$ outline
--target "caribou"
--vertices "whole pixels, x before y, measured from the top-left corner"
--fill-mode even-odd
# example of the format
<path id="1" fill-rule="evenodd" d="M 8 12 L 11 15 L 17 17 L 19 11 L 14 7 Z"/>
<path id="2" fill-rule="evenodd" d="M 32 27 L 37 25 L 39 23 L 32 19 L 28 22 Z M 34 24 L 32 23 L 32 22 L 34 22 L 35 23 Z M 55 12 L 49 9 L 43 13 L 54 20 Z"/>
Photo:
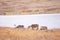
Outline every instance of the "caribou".
<path id="1" fill-rule="evenodd" d="M 15 28 L 24 28 L 24 25 L 19 25 Z"/>
<path id="2" fill-rule="evenodd" d="M 38 30 L 39 25 L 37 24 L 33 24 L 27 27 L 30 28 L 31 27 L 33 31 L 34 29 Z"/>
<path id="3" fill-rule="evenodd" d="M 47 30 L 47 26 L 41 26 L 40 30 Z"/>

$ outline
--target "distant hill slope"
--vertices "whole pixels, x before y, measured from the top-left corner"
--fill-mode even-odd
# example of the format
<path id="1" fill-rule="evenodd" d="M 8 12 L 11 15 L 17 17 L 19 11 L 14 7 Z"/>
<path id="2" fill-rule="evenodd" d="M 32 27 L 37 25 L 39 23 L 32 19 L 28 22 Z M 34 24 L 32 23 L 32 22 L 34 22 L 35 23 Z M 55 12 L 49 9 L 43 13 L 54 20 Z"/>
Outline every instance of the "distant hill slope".
<path id="1" fill-rule="evenodd" d="M 47 31 L 35 30 L 22 30 L 18 29 L 6 28 L 0 28 L 0 40 L 60 40 L 60 30 L 58 31 L 56 30 L 54 31 L 50 30 L 52 31 Z"/>
<path id="2" fill-rule="evenodd" d="M 0 15 L 7 15 L 5 14 L 10 15 L 11 15 L 14 14 L 12 15 L 17 14 L 15 15 L 20 14 L 45 14 L 56 13 L 60 13 L 60 0 L 0 0 Z"/>

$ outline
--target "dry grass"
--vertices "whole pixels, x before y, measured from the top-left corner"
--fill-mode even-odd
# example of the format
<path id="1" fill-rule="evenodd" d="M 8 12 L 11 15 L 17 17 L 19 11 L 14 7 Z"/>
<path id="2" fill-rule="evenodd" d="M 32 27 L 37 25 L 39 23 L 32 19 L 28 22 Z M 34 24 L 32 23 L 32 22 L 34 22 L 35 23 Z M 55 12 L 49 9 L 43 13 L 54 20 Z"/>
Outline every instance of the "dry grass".
<path id="1" fill-rule="evenodd" d="M 56 14 L 54 13 L 60 14 L 60 0 L 0 0 L 0 15 L 26 15 L 31 14 L 29 15 L 34 14 Z"/>
<path id="2" fill-rule="evenodd" d="M 0 40 L 60 40 L 60 30 L 52 30 L 54 31 L 50 30 L 52 31 L 47 31 L 35 30 L 31 30 L 25 29 L 27 30 L 22 29 L 24 30 L 10 28 L 0 28 Z"/>

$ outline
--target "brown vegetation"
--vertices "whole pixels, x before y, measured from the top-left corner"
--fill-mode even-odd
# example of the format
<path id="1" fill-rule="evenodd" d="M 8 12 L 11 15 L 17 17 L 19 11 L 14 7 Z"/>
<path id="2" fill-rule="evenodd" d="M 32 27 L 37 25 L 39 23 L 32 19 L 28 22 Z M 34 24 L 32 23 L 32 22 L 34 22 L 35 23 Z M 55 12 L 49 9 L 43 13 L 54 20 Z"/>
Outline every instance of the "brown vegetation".
<path id="1" fill-rule="evenodd" d="M 50 29 L 48 32 L 39 30 L 35 31 L 37 30 L 27 30 L 29 29 L 25 30 L 20 30 L 19 28 L 19 30 L 12 28 L 5 28 L 7 27 L 4 28 L 0 27 L 0 40 L 60 40 L 60 29 L 58 30 L 51 31 L 53 30 L 50 31 Z"/>
<path id="2" fill-rule="evenodd" d="M 52 13 L 60 13 L 60 0 L 25 0 L 27 1 L 23 0 L 0 0 L 0 15 L 13 15 L 17 14 L 15 15 L 22 14 L 44 14 L 49 13 L 47 14 Z"/>

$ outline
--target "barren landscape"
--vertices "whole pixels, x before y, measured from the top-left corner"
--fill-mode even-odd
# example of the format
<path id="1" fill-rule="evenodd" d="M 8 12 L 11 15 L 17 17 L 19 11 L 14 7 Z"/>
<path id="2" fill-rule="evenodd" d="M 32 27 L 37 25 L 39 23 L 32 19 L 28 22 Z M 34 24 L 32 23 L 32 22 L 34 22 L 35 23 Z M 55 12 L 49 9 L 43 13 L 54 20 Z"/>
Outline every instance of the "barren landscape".
<path id="1" fill-rule="evenodd" d="M 13 28 L 1 27 L 0 28 L 0 40 L 60 40 L 60 29 L 47 30 L 37 30 L 25 29 Z"/>
<path id="2" fill-rule="evenodd" d="M 54 13 L 60 14 L 60 0 L 0 0 L 0 15 L 13 15 L 17 14 L 15 15 L 24 14 L 56 14 Z"/>

